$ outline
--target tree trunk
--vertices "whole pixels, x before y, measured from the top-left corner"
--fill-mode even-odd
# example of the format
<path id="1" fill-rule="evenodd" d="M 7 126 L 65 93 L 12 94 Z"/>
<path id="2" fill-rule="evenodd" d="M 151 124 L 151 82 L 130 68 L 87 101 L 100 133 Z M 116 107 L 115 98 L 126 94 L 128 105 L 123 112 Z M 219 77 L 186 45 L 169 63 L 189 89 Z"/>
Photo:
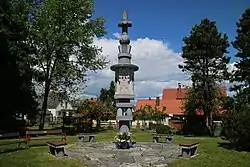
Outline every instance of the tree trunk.
<path id="1" fill-rule="evenodd" d="M 45 90 L 43 103 L 42 108 L 42 113 L 40 119 L 40 121 L 39 130 L 43 130 L 44 129 L 44 125 L 46 116 L 47 106 L 49 91 L 49 85 L 47 81 L 45 84 Z"/>
<path id="2" fill-rule="evenodd" d="M 94 120 L 90 119 L 89 124 L 90 131 L 92 131 L 93 127 L 93 121 Z"/>
<path id="3" fill-rule="evenodd" d="M 208 115 L 208 128 L 211 136 L 213 136 L 213 125 L 212 112 L 210 111 Z"/>
<path id="4" fill-rule="evenodd" d="M 95 120 L 97 121 L 97 125 L 96 126 L 98 131 L 99 131 L 100 125 L 100 119 Z"/>
<path id="5" fill-rule="evenodd" d="M 210 135 L 212 136 L 213 133 L 211 123 L 212 119 L 211 117 L 212 113 L 211 106 L 211 99 L 209 95 L 211 93 L 208 86 L 206 82 L 203 82 L 204 92 L 204 102 L 207 103 L 203 105 L 205 120 L 206 120 L 206 126 L 209 131 Z"/>

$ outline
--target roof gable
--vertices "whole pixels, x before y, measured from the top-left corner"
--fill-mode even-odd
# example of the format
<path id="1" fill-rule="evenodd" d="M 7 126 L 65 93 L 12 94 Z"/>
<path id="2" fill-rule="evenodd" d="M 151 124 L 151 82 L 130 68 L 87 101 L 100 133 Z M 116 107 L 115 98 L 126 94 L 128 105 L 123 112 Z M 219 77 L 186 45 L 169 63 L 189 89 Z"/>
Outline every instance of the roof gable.
<path id="1" fill-rule="evenodd" d="M 187 93 L 187 89 L 185 88 L 174 88 L 170 89 L 165 89 L 163 90 L 162 99 L 165 100 L 172 100 L 181 99 L 185 98 L 185 97 Z"/>

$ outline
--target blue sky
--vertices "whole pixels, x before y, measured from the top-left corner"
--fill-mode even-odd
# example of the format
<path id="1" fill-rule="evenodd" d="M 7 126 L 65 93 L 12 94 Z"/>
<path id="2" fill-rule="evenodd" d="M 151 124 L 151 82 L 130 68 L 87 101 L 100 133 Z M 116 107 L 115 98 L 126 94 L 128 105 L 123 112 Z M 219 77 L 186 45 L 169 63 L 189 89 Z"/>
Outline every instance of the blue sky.
<path id="1" fill-rule="evenodd" d="M 200 20 L 206 17 L 212 20 L 216 21 L 219 30 L 224 33 L 227 33 L 231 42 L 234 38 L 236 33 L 236 22 L 247 7 L 250 6 L 250 1 L 244 0 L 206 0 L 208 1 L 202 0 L 138 0 L 95 0 L 95 16 L 101 16 L 105 17 L 107 22 L 106 26 L 109 33 L 105 36 L 109 38 L 114 38 L 113 33 L 121 31 L 117 26 L 118 21 L 121 20 L 123 10 L 128 10 L 129 14 L 129 18 L 133 23 L 133 27 L 129 34 L 131 39 L 135 39 L 147 37 L 153 39 L 161 40 L 167 43 L 170 48 L 174 50 L 174 52 L 181 52 L 182 40 L 183 36 L 188 36 L 192 26 L 200 22 Z M 230 57 L 235 53 L 234 49 L 230 48 Z M 232 61 L 236 60 L 233 57 Z"/>
<path id="2" fill-rule="evenodd" d="M 191 82 L 188 74 L 183 73 L 178 67 L 183 61 L 180 55 L 181 51 L 183 37 L 189 36 L 191 29 L 195 24 L 199 24 L 201 20 L 207 17 L 211 20 L 216 21 L 219 31 L 228 34 L 230 42 L 234 40 L 236 33 L 236 23 L 239 19 L 246 8 L 250 6 L 250 0 L 246 1 L 242 0 L 217 0 L 219 1 L 212 0 L 208 1 L 202 0 L 127 0 L 95 0 L 95 12 L 94 17 L 103 16 L 106 20 L 106 26 L 108 33 L 104 38 L 94 40 L 94 44 L 103 48 L 103 55 L 107 55 L 110 63 L 108 67 L 90 76 L 85 90 L 86 94 L 98 95 L 101 88 L 108 88 L 110 81 L 114 79 L 114 72 L 109 69 L 110 65 L 117 63 L 117 56 L 118 52 L 117 47 L 120 43 L 113 34 L 122 32 L 117 25 L 122 18 L 122 14 L 125 9 L 129 12 L 129 19 L 133 22 L 133 26 L 129 31 L 129 35 L 131 39 L 132 51 L 132 63 L 137 64 L 140 69 L 135 74 L 135 91 L 136 99 L 143 98 L 161 96 L 163 88 L 176 88 L 178 83 L 188 86 Z M 228 67 L 229 71 L 235 68 L 234 64 L 235 60 L 234 55 L 236 51 L 230 47 L 228 56 L 232 57 Z M 224 85 L 228 87 L 231 85 L 225 81 Z"/>

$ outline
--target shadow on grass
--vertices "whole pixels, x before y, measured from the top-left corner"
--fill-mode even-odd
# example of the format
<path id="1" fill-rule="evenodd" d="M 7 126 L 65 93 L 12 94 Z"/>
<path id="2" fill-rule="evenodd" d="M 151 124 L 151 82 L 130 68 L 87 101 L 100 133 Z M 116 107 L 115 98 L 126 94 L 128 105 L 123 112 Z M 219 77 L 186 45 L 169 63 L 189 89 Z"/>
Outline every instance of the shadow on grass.
<path id="1" fill-rule="evenodd" d="M 78 130 L 78 131 L 73 128 L 68 127 L 64 127 L 63 130 L 66 134 L 66 135 L 70 136 L 74 136 L 80 133 L 91 133 L 96 134 L 101 132 L 110 131 L 110 129 L 100 128 L 99 129 L 95 128 L 94 128 L 90 130 L 82 130 L 84 131 Z"/>
<path id="2" fill-rule="evenodd" d="M 244 147 L 240 146 L 237 144 L 232 143 L 228 141 L 222 141 L 224 142 L 219 142 L 217 143 L 219 147 L 230 150 L 240 151 L 238 152 L 245 151 L 250 152 L 249 148 Z"/>
<path id="3" fill-rule="evenodd" d="M 29 148 L 23 148 L 25 147 L 21 148 L 16 148 L 6 149 L 2 151 L 0 151 L 0 155 L 5 153 L 9 153 L 18 151 L 27 149 Z"/>
<path id="4" fill-rule="evenodd" d="M 81 130 L 77 130 L 73 127 L 50 127 L 52 128 L 47 128 L 43 129 L 43 131 L 50 130 L 55 130 L 62 129 L 65 134 L 66 132 L 66 135 L 70 136 L 74 136 L 78 134 L 79 133 L 96 133 L 94 134 L 98 133 L 112 130 L 114 129 L 100 128 L 98 128 L 98 129 L 94 127 L 91 129 L 82 130 L 81 132 Z M 26 129 L 28 130 L 32 129 L 32 130 L 39 131 L 38 129 L 34 129 L 30 128 L 30 127 Z M 24 134 L 23 136 L 25 136 Z"/>

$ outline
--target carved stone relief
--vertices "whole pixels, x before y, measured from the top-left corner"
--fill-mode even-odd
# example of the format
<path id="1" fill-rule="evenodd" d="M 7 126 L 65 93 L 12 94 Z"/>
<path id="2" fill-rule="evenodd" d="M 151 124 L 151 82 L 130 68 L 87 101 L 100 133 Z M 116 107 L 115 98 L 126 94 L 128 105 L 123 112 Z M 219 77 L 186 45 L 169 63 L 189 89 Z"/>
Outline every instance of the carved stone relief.
<path id="1" fill-rule="evenodd" d="M 123 110 L 120 108 L 118 108 L 117 112 L 117 116 L 123 116 Z"/>
<path id="2" fill-rule="evenodd" d="M 133 83 L 134 82 L 130 81 L 130 79 L 129 75 L 125 75 L 125 76 L 120 75 L 118 80 L 116 84 L 116 94 L 133 94 Z"/>
<path id="3" fill-rule="evenodd" d="M 127 110 L 128 111 L 126 111 L 128 116 L 131 116 L 132 115 L 132 111 L 129 107 Z"/>

